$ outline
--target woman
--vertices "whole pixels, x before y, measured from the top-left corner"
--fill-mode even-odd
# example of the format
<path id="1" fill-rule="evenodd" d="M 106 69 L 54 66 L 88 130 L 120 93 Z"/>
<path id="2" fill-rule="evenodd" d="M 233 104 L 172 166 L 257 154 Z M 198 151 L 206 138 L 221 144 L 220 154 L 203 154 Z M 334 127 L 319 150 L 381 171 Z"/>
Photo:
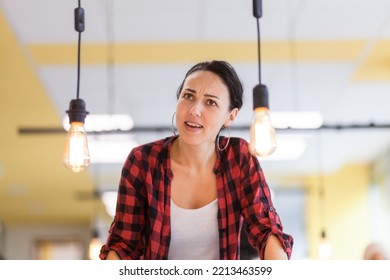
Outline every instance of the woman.
<path id="1" fill-rule="evenodd" d="M 196 63 L 187 73 L 177 92 L 177 102 L 175 118 L 178 133 L 173 136 L 140 146 L 132 150 L 123 166 L 119 187 L 116 215 L 109 231 L 109 235 L 100 255 L 100 259 L 240 259 L 240 235 L 243 222 L 247 224 L 247 233 L 250 244 L 258 250 L 260 259 L 287 259 L 291 257 L 293 238 L 289 235 L 285 234 L 280 220 L 272 203 L 269 190 L 257 158 L 249 154 L 247 141 L 237 138 L 223 137 L 219 135 L 222 129 L 229 127 L 236 117 L 242 105 L 243 87 L 235 71 L 228 62 L 220 61 Z"/>

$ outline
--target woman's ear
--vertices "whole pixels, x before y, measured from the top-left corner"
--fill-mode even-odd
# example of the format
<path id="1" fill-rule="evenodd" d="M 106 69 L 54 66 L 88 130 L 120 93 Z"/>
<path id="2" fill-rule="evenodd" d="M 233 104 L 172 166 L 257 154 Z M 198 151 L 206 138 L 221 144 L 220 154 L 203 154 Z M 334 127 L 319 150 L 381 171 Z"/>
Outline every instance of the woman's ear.
<path id="1" fill-rule="evenodd" d="M 233 122 L 237 115 L 239 110 L 237 109 L 239 108 L 235 108 L 230 111 L 228 120 L 225 122 L 224 127 L 226 127 L 231 126 L 229 125 Z"/>

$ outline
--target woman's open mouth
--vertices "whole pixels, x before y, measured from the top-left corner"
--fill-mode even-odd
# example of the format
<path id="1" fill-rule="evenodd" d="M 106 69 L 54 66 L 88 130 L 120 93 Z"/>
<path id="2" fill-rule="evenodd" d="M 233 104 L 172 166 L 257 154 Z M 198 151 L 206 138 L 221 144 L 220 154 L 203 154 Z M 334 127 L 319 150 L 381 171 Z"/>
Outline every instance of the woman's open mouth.
<path id="1" fill-rule="evenodd" d="M 195 129 L 199 129 L 203 128 L 203 126 L 199 124 L 193 123 L 186 121 L 185 124 L 188 128 Z"/>

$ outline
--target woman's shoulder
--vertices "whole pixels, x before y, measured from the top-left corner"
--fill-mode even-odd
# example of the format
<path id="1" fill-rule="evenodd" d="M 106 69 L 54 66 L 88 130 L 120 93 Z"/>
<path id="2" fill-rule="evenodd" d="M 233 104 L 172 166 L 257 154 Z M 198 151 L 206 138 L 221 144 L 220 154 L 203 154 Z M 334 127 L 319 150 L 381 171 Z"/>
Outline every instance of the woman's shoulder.
<path id="1" fill-rule="evenodd" d="M 142 163 L 146 166 L 152 165 L 154 166 L 160 163 L 164 163 L 169 155 L 169 145 L 174 137 L 165 137 L 167 138 L 160 139 L 142 144 L 132 148 L 126 159 L 125 164 L 127 167 L 135 163 Z"/>
<path id="2" fill-rule="evenodd" d="M 236 144 L 239 145 L 247 145 L 249 144 L 247 140 L 241 137 L 231 137 L 230 140 L 231 142 Z"/>
<path id="3" fill-rule="evenodd" d="M 243 138 L 239 137 L 231 137 L 227 146 L 225 150 L 219 153 L 222 165 L 226 166 L 230 169 L 232 165 L 233 166 L 239 166 L 241 169 L 250 165 L 254 162 L 254 158 L 249 151 L 249 144 L 247 140 Z M 225 165 L 224 162 L 230 163 L 231 164 Z M 223 139 L 226 140 L 228 139 Z"/>
<path id="4" fill-rule="evenodd" d="M 231 137 L 229 142 L 229 146 L 231 146 L 231 147 L 234 151 L 241 152 L 245 153 L 248 152 L 248 148 L 249 144 L 246 140 L 240 137 Z"/>
<path id="5" fill-rule="evenodd" d="M 226 149 L 220 153 L 222 157 L 227 157 L 227 159 L 235 159 L 240 161 L 244 160 L 250 156 L 249 149 L 249 143 L 244 138 L 238 137 L 230 137 L 230 139 L 226 138 L 222 139 L 220 146 L 226 145 Z"/>

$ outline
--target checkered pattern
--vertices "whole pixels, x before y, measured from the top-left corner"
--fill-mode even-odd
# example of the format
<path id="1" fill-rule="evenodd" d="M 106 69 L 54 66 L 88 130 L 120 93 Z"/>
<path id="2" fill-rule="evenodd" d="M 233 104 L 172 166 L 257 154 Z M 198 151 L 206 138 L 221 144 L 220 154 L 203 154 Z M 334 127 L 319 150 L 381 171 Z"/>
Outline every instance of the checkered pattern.
<path id="1" fill-rule="evenodd" d="M 119 186 L 116 215 L 111 225 L 106 243 L 101 250 L 100 259 L 106 259 L 109 250 L 115 250 L 121 259 L 149 259 L 156 260 L 167 259 L 170 241 L 170 183 L 173 178 L 169 158 L 171 144 L 175 137 L 173 136 L 133 148 L 123 167 Z M 227 149 L 221 152 L 216 149 L 218 155 L 214 170 L 217 182 L 219 239 L 220 260 L 240 259 L 240 235 L 243 221 L 246 220 L 249 241 L 259 252 L 259 256 L 263 260 L 267 237 L 271 234 L 276 235 L 281 242 L 289 258 L 291 257 L 293 241 L 292 236 L 284 233 L 281 221 L 272 203 L 270 193 L 258 160 L 249 153 L 248 144 L 245 140 L 238 138 L 231 138 Z M 221 145 L 225 144 L 228 139 L 221 137 Z"/>

